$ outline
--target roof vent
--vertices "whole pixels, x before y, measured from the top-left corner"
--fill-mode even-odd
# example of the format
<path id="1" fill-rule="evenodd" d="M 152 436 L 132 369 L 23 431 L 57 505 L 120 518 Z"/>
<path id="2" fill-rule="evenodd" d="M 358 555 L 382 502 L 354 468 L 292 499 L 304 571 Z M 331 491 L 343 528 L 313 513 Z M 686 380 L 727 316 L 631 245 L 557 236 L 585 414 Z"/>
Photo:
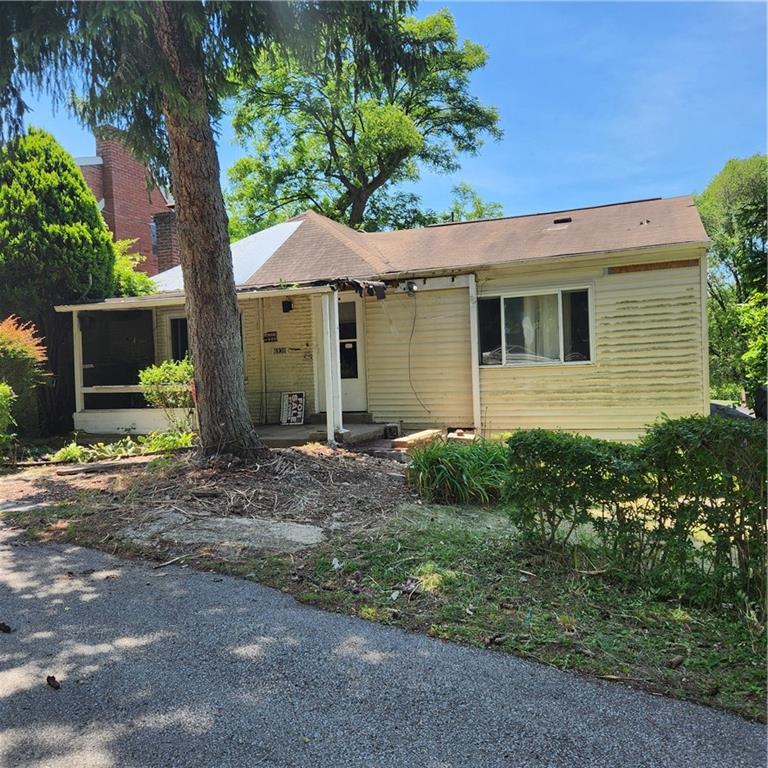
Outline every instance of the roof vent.
<path id="1" fill-rule="evenodd" d="M 571 223 L 572 221 L 572 217 L 570 216 L 565 216 L 567 217 L 555 218 L 553 221 L 554 224 L 564 224 Z"/>

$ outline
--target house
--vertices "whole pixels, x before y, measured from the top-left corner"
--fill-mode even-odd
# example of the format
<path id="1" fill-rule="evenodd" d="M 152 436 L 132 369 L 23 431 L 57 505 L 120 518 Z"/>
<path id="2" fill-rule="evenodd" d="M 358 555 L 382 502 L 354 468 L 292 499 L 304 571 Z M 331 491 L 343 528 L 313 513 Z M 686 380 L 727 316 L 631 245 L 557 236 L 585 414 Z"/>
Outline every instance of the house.
<path id="1" fill-rule="evenodd" d="M 247 398 L 255 424 L 279 424 L 282 392 L 303 392 L 307 419 L 318 420 L 332 436 L 360 413 L 377 423 L 396 422 L 408 429 L 428 427 L 473 428 L 488 434 L 533 427 L 560 429 L 620 440 L 632 440 L 663 413 L 672 417 L 708 412 L 706 285 L 707 237 L 691 197 L 683 196 L 377 233 L 360 233 L 310 211 L 232 244 L 233 266 L 240 308 Z M 188 346 L 181 267 L 157 275 L 158 292 L 152 296 L 57 307 L 58 311 L 72 313 L 75 340 L 76 428 L 85 432 L 146 431 L 163 427 L 163 414 L 145 407 L 137 385 L 138 370 L 153 362 L 186 355 Z"/>
<path id="2" fill-rule="evenodd" d="M 126 239 L 135 240 L 133 251 L 142 254 L 144 260 L 138 267 L 151 276 L 179 264 L 178 244 L 172 197 L 150 183 L 147 169 L 122 142 L 116 131 L 105 127 L 96 133 L 96 155 L 74 158 L 97 201 L 106 223 L 116 240 Z"/>

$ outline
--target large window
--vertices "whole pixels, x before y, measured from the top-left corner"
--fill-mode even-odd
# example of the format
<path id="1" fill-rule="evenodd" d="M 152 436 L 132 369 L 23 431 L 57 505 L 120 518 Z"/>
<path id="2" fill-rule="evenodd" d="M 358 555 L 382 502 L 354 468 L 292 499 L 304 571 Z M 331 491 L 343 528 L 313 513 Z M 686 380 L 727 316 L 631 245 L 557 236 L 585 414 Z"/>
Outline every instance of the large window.
<path id="1" fill-rule="evenodd" d="M 484 298 L 478 299 L 478 321 L 480 365 L 520 365 L 587 362 L 592 359 L 590 332 L 590 305 L 588 288 L 579 288 L 546 292 L 530 295 Z"/>

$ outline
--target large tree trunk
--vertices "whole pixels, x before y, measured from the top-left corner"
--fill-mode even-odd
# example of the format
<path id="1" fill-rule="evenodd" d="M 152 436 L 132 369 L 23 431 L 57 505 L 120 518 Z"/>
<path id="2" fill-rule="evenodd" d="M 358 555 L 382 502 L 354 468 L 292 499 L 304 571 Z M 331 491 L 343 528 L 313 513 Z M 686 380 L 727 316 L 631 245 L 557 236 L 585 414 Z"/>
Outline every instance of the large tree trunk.
<path id="1" fill-rule="evenodd" d="M 207 106 L 207 94 L 200 54 L 185 37 L 178 15 L 184 4 L 160 2 L 155 5 L 157 41 L 179 82 L 181 92 L 189 103 L 181 108 L 176 102 L 163 104 L 170 149 L 170 168 L 176 209 L 181 263 L 184 281 L 190 341 L 195 372 L 196 393 L 201 445 L 205 453 L 229 453 L 245 456 L 266 451 L 253 428 L 246 402 L 239 318 L 228 233 L 228 221 L 219 179 L 220 169 Z"/>
<path id="2" fill-rule="evenodd" d="M 348 226 L 355 228 L 360 226 L 364 220 L 365 211 L 369 197 L 369 193 L 363 189 L 356 192 L 352 198 L 352 202 L 348 222 Z"/>

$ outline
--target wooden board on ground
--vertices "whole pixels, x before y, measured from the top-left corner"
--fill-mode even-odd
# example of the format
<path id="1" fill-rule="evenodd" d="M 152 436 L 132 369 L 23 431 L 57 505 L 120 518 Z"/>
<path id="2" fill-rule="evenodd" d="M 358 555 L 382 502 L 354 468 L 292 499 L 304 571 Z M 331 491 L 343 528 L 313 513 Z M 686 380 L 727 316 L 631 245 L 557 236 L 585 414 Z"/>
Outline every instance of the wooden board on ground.
<path id="1" fill-rule="evenodd" d="M 430 442 L 442 434 L 442 430 L 438 429 L 427 429 L 394 439 L 391 446 L 395 449 L 408 449 Z"/>

